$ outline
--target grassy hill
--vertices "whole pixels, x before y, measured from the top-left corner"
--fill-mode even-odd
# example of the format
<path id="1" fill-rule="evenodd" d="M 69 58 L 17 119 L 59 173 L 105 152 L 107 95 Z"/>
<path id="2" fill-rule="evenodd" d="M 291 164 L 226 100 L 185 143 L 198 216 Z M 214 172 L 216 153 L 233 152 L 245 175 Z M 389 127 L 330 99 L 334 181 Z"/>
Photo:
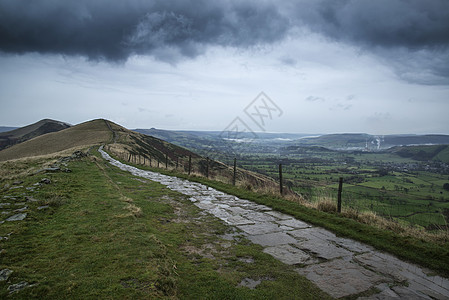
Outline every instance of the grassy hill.
<path id="1" fill-rule="evenodd" d="M 48 119 L 44 119 L 33 124 L 23 127 L 0 133 L 0 150 L 15 144 L 20 143 L 33 138 L 47 133 L 56 132 L 70 127 L 70 125 L 66 123 L 58 121 Z"/>
<path id="2" fill-rule="evenodd" d="M 77 125 L 57 132 L 47 133 L 0 151 L 0 161 L 43 155 L 54 153 L 72 148 L 81 147 L 108 142 L 112 140 L 112 133 L 104 120 L 94 120 Z"/>
<path id="3" fill-rule="evenodd" d="M 53 154 L 64 150 L 86 148 L 94 145 L 107 144 L 107 149 L 111 154 L 128 162 L 156 167 L 179 168 L 188 169 L 189 157 L 191 160 L 191 173 L 208 174 L 210 178 L 219 176 L 229 182 L 232 182 L 233 171 L 230 167 L 218 161 L 210 160 L 184 148 L 151 136 L 129 130 L 108 120 L 98 119 L 90 121 L 56 132 L 45 134 L 0 151 L 0 161 Z M 277 184 L 270 178 L 262 175 L 238 168 L 237 175 L 240 180 L 254 186 L 262 186 L 275 188 Z"/>
<path id="4" fill-rule="evenodd" d="M 395 153 L 402 157 L 411 158 L 415 160 L 422 161 L 439 161 L 449 163 L 449 145 L 427 145 L 425 146 L 415 146 L 395 147 L 391 149 L 391 152 Z"/>

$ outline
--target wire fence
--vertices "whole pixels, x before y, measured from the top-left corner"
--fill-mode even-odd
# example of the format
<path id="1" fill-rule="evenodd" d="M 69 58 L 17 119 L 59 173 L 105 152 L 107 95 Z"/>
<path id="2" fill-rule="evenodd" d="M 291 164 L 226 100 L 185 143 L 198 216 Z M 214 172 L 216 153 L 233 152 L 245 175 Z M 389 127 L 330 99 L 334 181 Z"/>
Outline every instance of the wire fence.
<path id="1" fill-rule="evenodd" d="M 351 209 L 357 212 L 372 212 L 385 218 L 413 226 L 417 225 L 431 230 L 448 229 L 447 223 L 449 216 L 449 212 L 434 203 L 439 201 L 432 198 L 381 188 L 377 188 L 357 183 L 345 182 L 344 178 L 340 189 L 341 199 L 339 204 L 339 188 L 337 178 L 332 181 L 307 180 L 296 174 L 297 166 L 273 164 L 269 171 L 261 172 L 274 179 L 270 184 L 270 189 L 276 189 L 281 194 L 295 193 L 299 194 L 311 202 L 330 201 L 340 205 L 343 210 Z M 156 168 L 160 168 L 213 179 L 236 185 L 244 185 L 248 186 L 268 184 L 265 180 L 257 180 L 257 174 L 248 175 L 242 168 L 238 168 L 236 158 L 228 160 L 228 165 L 200 156 L 185 155 L 180 153 L 160 153 L 154 156 L 115 150 L 110 148 L 106 149 L 116 157 L 128 163 Z"/>

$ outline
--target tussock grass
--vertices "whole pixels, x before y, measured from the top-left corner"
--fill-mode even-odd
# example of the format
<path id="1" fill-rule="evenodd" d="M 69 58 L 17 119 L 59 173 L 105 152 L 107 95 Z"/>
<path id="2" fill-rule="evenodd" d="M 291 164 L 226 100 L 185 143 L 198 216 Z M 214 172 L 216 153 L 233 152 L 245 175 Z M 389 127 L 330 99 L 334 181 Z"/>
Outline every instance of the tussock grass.
<path id="1" fill-rule="evenodd" d="M 124 216 L 133 216 L 137 218 L 138 217 L 142 217 L 143 215 L 142 209 L 131 203 L 130 203 L 126 205 L 124 209 L 129 211 L 129 213 Z"/>
<path id="2" fill-rule="evenodd" d="M 378 229 L 390 231 L 404 237 L 408 237 L 420 239 L 430 243 L 444 244 L 449 242 L 449 233 L 447 230 L 429 231 L 419 227 L 401 223 L 396 220 L 387 218 L 379 215 L 372 211 L 361 211 L 350 208 L 344 208 L 343 206 L 340 216 L 357 221 L 357 222 L 378 228 Z M 322 212 L 331 213 L 337 213 L 337 208 L 336 201 L 329 197 L 323 196 L 313 202 L 303 202 L 302 204 L 308 207 Z"/>

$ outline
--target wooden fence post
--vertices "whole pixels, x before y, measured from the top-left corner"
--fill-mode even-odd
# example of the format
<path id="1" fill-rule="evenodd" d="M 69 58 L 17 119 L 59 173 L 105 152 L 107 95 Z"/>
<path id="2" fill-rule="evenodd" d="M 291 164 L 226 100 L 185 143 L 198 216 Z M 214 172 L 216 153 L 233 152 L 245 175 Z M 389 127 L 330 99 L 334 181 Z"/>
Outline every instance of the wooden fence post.
<path id="1" fill-rule="evenodd" d="M 280 194 L 283 195 L 283 186 L 282 171 L 282 164 L 279 164 L 279 178 L 280 190 Z"/>
<path id="2" fill-rule="evenodd" d="M 176 157 L 176 169 L 178 169 L 178 161 L 179 157 L 177 155 Z"/>
<path id="3" fill-rule="evenodd" d="M 207 157 L 206 160 L 206 178 L 209 178 L 209 157 Z"/>
<path id="4" fill-rule="evenodd" d="M 191 155 L 189 155 L 189 159 L 188 170 L 188 175 L 190 175 L 191 171 Z"/>
<path id="5" fill-rule="evenodd" d="M 233 174 L 233 180 L 232 182 L 235 187 L 236 181 L 236 158 L 234 158 Z"/>
<path id="6" fill-rule="evenodd" d="M 341 197 L 342 191 L 343 177 L 340 177 L 339 180 L 338 196 L 337 205 L 337 209 L 338 213 L 341 213 L 341 209 L 342 201 Z"/>

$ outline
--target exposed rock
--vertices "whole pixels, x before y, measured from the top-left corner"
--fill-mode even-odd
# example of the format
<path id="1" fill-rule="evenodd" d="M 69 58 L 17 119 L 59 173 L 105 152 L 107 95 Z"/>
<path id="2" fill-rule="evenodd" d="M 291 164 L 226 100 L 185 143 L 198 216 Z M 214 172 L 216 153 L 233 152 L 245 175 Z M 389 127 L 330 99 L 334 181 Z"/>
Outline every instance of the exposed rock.
<path id="1" fill-rule="evenodd" d="M 4 269 L 0 270 L 0 281 L 6 281 L 13 272 L 12 270 L 5 268 L 7 269 Z"/>
<path id="2" fill-rule="evenodd" d="M 27 215 L 27 213 L 20 213 L 22 214 L 17 214 L 10 217 L 5 220 L 7 221 L 20 221 L 25 219 Z"/>
<path id="3" fill-rule="evenodd" d="M 42 169 L 39 170 L 34 173 L 34 175 L 35 175 L 42 172 L 55 172 L 60 171 L 60 167 L 58 166 L 54 167 L 50 167 Z"/>
<path id="4" fill-rule="evenodd" d="M 60 171 L 60 167 L 58 166 L 54 166 L 46 168 L 43 170 L 45 171 L 53 172 Z"/>
<path id="5" fill-rule="evenodd" d="M 10 294 L 21 291 L 22 290 L 25 288 L 35 286 L 30 284 L 24 281 L 21 282 L 8 286 L 7 290 Z"/>
<path id="6" fill-rule="evenodd" d="M 49 205 L 45 205 L 37 207 L 38 210 L 41 210 L 49 208 Z"/>
<path id="7" fill-rule="evenodd" d="M 30 196 L 25 196 L 25 199 L 29 202 L 37 202 L 38 200 Z"/>
<path id="8" fill-rule="evenodd" d="M 25 187 L 21 185 L 17 186 L 14 186 L 9 188 L 9 190 L 18 189 Z"/>
<path id="9" fill-rule="evenodd" d="M 23 183 L 23 181 L 22 180 L 19 180 L 15 181 L 11 184 L 15 185 L 19 185 Z"/>
<path id="10" fill-rule="evenodd" d="M 2 208 L 6 206 L 10 206 L 12 204 L 10 203 L 0 203 L 0 208 Z"/>
<path id="11" fill-rule="evenodd" d="M 26 206 L 24 207 L 23 207 L 19 209 L 14 210 L 14 212 L 22 212 L 27 210 L 29 208 Z"/>
<path id="12" fill-rule="evenodd" d="M 75 159 L 77 159 L 82 158 L 87 156 L 87 154 L 83 152 L 78 150 L 79 151 L 75 151 L 70 157 L 70 158 Z"/>
<path id="13" fill-rule="evenodd" d="M 254 280 L 250 278 L 245 278 L 240 282 L 239 286 L 242 286 L 247 287 L 251 289 L 255 289 L 261 282 L 261 280 Z"/>
<path id="14" fill-rule="evenodd" d="M 45 184 L 50 184 L 51 182 L 51 180 L 47 178 L 44 178 L 39 182 Z"/>

